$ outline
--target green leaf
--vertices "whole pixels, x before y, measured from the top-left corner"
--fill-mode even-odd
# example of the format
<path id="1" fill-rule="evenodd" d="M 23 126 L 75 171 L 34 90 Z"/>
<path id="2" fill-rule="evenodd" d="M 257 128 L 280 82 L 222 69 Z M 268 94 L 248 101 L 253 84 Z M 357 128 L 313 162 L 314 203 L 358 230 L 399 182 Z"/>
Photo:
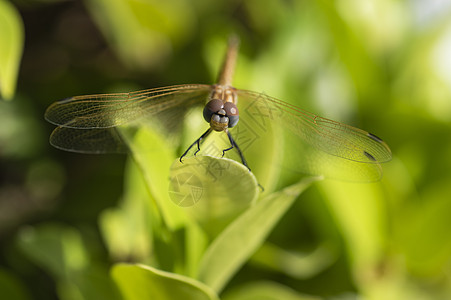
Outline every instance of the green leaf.
<path id="1" fill-rule="evenodd" d="M 173 147 L 168 141 L 152 129 L 144 126 L 134 133 L 130 128 L 122 128 L 121 133 L 131 150 L 137 168 L 127 168 L 127 177 L 125 201 L 121 212 L 116 212 L 111 215 L 104 225 L 109 226 L 122 227 L 119 231 L 123 235 L 129 235 L 128 240 L 134 240 L 133 245 L 121 245 L 121 240 L 116 237 L 114 228 L 107 229 L 109 239 L 116 250 L 123 253 L 128 252 L 138 254 L 134 246 L 138 242 L 142 249 L 151 247 L 151 253 L 153 261 L 160 269 L 182 272 L 188 274 L 194 274 L 201 254 L 205 247 L 205 234 L 194 224 L 187 225 L 191 220 L 184 209 L 173 202 L 169 196 L 170 174 L 170 167 L 175 158 Z M 141 234 L 142 238 L 137 240 L 131 236 L 136 236 L 132 225 L 119 224 L 129 221 L 136 212 L 147 220 L 147 224 L 151 229 L 153 237 L 152 245 L 145 244 L 146 237 Z M 184 228 L 191 239 L 185 241 L 181 235 Z M 142 186 L 137 185 L 138 181 L 144 181 L 147 193 L 143 193 Z M 186 253 L 181 250 L 183 244 L 187 245 Z M 149 196 L 151 201 L 142 197 Z M 141 220 L 141 224 L 145 225 L 145 220 Z M 122 229 L 125 227 L 129 228 L 126 232 Z M 143 233 L 149 228 L 143 228 Z M 186 265 L 184 265 L 183 259 L 186 259 Z M 139 211 L 140 209 L 148 212 Z"/>
<path id="2" fill-rule="evenodd" d="M 205 283 L 219 293 L 233 275 L 262 244 L 267 236 L 284 214 L 291 206 L 299 195 L 317 178 L 310 177 L 303 180 L 278 192 L 273 193 L 260 200 L 257 204 L 245 212 L 226 228 L 221 235 L 216 238 L 207 250 L 200 264 L 198 279 Z"/>
<path id="3" fill-rule="evenodd" d="M 197 223 L 193 222 L 188 222 L 186 227 L 185 250 L 185 273 L 186 275 L 194 278 L 197 274 L 200 261 L 208 245 L 208 238 L 205 232 Z"/>
<path id="4" fill-rule="evenodd" d="M 121 128 L 120 133 L 130 147 L 133 157 L 141 172 L 148 190 L 151 196 L 155 206 L 158 210 L 162 218 L 164 226 L 171 230 L 175 230 L 185 224 L 186 220 L 186 213 L 179 207 L 170 200 L 168 191 L 170 174 L 170 167 L 175 158 L 175 154 L 173 148 L 166 139 L 150 128 L 143 126 L 135 132 L 132 128 Z"/>
<path id="5" fill-rule="evenodd" d="M 184 158 L 182 164 L 177 158 L 174 162 L 171 168 L 171 181 L 169 191 L 171 200 L 178 205 L 185 208 L 188 213 L 195 218 L 210 235 L 214 235 L 224 228 L 227 224 L 256 201 L 259 189 L 257 181 L 254 175 L 242 164 L 230 159 L 199 155 L 191 157 Z"/>
<path id="6" fill-rule="evenodd" d="M 255 201 L 258 194 L 258 184 L 254 175 L 242 164 L 230 159 L 207 156 L 195 156 L 184 158 L 182 163 L 179 159 L 175 160 L 171 168 L 170 198 L 177 204 L 182 207 L 191 207 L 195 208 L 195 213 L 201 215 L 208 214 L 210 218 L 216 218 L 226 214 L 225 211 L 235 210 L 239 207 L 246 207 Z M 240 195 L 240 200 L 236 199 L 236 194 Z M 206 208 L 204 205 L 208 205 L 208 212 Z M 182 178 L 184 174 L 187 178 Z M 192 185 L 187 186 L 188 182 Z"/>
<path id="7" fill-rule="evenodd" d="M 275 282 L 265 281 L 260 282 L 254 282 L 240 286 L 234 289 L 223 297 L 223 300 L 289 300 L 310 300 L 321 299 L 318 297 L 303 295 L 298 293 L 294 290 L 286 286 L 279 284 Z"/>
<path id="8" fill-rule="evenodd" d="M 16 86 L 16 82 L 22 53 L 24 38 L 23 25 L 20 16 L 14 7 L 9 3 L 11 2 L 1 0 L 0 3 L 0 80 L 0 93 L 1 97 L 7 100 L 11 99 L 14 95 Z"/>
<path id="9" fill-rule="evenodd" d="M 191 278 L 176 274 L 162 271 L 151 267 L 142 265 L 116 264 L 112 269 L 111 274 L 122 293 L 125 300 L 136 300 L 151 299 L 166 300 L 181 299 L 186 300 L 219 299 L 215 293 L 207 286 Z"/>

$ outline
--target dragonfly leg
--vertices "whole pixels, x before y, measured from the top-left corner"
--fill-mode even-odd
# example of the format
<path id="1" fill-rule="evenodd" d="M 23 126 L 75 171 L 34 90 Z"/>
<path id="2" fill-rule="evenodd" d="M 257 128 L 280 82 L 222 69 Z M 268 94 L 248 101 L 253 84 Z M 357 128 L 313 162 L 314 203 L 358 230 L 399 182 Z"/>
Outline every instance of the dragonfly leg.
<path id="1" fill-rule="evenodd" d="M 183 159 L 187 154 L 192 147 L 197 144 L 197 148 L 198 148 L 194 154 L 195 156 L 200 150 L 200 144 L 204 138 L 205 139 L 212 131 L 212 128 L 210 128 L 200 136 L 197 140 L 193 142 L 181 156 L 179 160 L 180 160 L 181 163 L 183 163 Z"/>
<path id="2" fill-rule="evenodd" d="M 222 153 L 222 157 L 224 157 L 225 153 L 226 152 L 234 148 L 233 143 L 232 146 L 228 148 L 224 149 L 223 149 Z"/>
<path id="3" fill-rule="evenodd" d="M 237 151 L 241 159 L 243 165 L 246 166 L 251 172 L 251 170 L 248 165 L 241 150 L 237 144 L 234 140 L 232 136 L 228 130 L 226 131 L 231 145 L 231 147 L 223 150 L 223 157 L 225 153 L 225 152 L 230 150 L 234 148 L 236 148 Z"/>
<path id="4" fill-rule="evenodd" d="M 242 164 L 248 168 L 249 172 L 251 172 L 251 170 L 248 165 L 245 159 L 243 154 L 242 154 L 241 150 L 238 145 L 234 140 L 229 131 L 227 131 L 227 133 L 229 140 L 231 144 L 231 147 L 223 150 L 223 155 L 224 157 L 225 152 L 230 150 L 234 148 L 236 148 L 238 153 L 239 154 L 242 161 Z M 261 192 L 264 192 L 264 189 L 262 185 L 261 184 L 257 182 L 258 186 L 261 190 Z"/>

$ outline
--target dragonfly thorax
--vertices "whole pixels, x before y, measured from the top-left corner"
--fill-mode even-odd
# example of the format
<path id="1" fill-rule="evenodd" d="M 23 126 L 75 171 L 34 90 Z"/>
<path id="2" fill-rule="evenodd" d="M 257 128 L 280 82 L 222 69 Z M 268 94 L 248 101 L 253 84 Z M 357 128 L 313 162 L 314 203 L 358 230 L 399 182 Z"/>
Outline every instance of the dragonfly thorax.
<path id="1" fill-rule="evenodd" d="M 224 103 L 229 102 L 233 102 L 236 106 L 237 102 L 237 95 L 236 90 L 234 87 L 217 84 L 212 86 L 212 90 L 209 99 L 219 99 L 223 101 Z"/>

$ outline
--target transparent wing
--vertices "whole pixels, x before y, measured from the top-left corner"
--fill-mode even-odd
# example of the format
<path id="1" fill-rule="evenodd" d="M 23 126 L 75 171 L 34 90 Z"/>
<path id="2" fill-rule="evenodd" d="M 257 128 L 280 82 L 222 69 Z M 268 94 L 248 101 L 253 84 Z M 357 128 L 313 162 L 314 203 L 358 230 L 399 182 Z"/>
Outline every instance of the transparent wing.
<path id="1" fill-rule="evenodd" d="M 180 85 L 126 93 L 104 94 L 80 96 L 73 97 L 53 103 L 47 110 L 45 114 L 46 120 L 58 126 L 53 132 L 50 138 L 50 142 L 54 147 L 64 150 L 83 153 L 117 153 L 127 152 L 127 148 L 121 137 L 119 130 L 114 127 L 125 125 L 133 125 L 146 123 L 160 129 L 165 133 L 173 133 L 182 125 L 184 115 L 188 109 L 193 106 L 203 104 L 206 100 L 211 90 L 211 85 Z"/>
<path id="2" fill-rule="evenodd" d="M 77 96 L 65 99 L 54 103 L 46 110 L 45 117 L 47 121 L 56 125 L 71 128 L 82 128 L 86 129 L 99 128 L 108 128 L 138 121 L 175 107 L 186 107 L 201 103 L 205 100 L 212 87 L 208 85 L 180 85 L 126 93 L 101 94 L 93 95 Z"/>
<path id="3" fill-rule="evenodd" d="M 300 138 L 312 146 L 329 154 L 357 162 L 372 163 L 380 163 L 389 161 L 392 157 L 391 152 L 387 144 L 375 135 L 360 129 L 312 114 L 297 107 L 274 98 L 263 94 L 250 91 L 238 90 L 238 101 L 246 99 L 248 104 L 244 112 L 248 118 L 252 119 L 261 126 L 265 126 L 266 122 L 275 122 L 290 130 Z M 240 110 L 240 116 L 244 113 Z"/>
<path id="4" fill-rule="evenodd" d="M 77 129 L 59 126 L 52 133 L 50 137 L 50 144 L 56 148 L 68 151 L 82 153 L 99 154 L 106 153 L 127 153 L 129 150 L 126 144 L 123 140 L 120 133 L 116 128 L 84 129 Z"/>
<path id="5" fill-rule="evenodd" d="M 379 180 L 382 175 L 382 168 L 379 163 L 391 160 L 391 152 L 386 143 L 376 136 L 357 128 L 314 115 L 297 107 L 266 95 L 246 90 L 237 90 L 238 96 L 238 106 L 240 113 L 240 120 L 237 126 L 231 129 L 232 134 L 246 157 L 251 168 L 259 164 L 253 161 L 253 157 L 259 157 L 265 159 L 267 167 L 271 164 L 280 165 L 273 170 L 281 169 L 289 173 L 302 173 L 349 181 L 369 182 Z"/>

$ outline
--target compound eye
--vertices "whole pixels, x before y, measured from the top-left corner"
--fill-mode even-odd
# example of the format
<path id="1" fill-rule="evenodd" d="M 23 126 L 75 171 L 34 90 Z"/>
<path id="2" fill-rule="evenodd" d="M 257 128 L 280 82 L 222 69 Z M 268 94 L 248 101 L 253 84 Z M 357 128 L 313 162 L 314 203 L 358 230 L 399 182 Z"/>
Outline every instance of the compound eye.
<path id="1" fill-rule="evenodd" d="M 230 102 L 226 102 L 224 105 L 224 109 L 226 113 L 226 114 L 229 118 L 229 123 L 228 127 L 233 127 L 238 123 L 239 119 L 239 114 L 238 109 L 234 103 Z"/>
<path id="2" fill-rule="evenodd" d="M 221 109 L 223 108 L 223 101 L 222 101 L 218 99 L 211 99 L 205 106 L 203 112 L 203 116 L 206 122 L 207 121 L 209 123 L 211 119 L 211 117 Z"/>
<path id="3" fill-rule="evenodd" d="M 229 123 L 229 118 L 226 116 L 221 116 L 220 119 L 219 123 L 228 125 Z"/>

